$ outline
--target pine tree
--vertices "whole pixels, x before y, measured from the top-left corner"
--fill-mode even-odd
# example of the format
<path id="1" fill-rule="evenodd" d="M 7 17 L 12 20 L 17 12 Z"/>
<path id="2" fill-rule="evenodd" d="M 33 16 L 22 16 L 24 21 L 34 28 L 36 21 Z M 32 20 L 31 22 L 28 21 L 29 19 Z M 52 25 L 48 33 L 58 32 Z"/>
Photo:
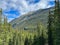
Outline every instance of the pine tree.
<path id="1" fill-rule="evenodd" d="M 34 37 L 32 45 L 37 45 L 38 43 L 38 39 L 35 34 Z"/>
<path id="2" fill-rule="evenodd" d="M 13 43 L 11 44 L 16 45 L 15 42 L 16 44 L 16 33 L 13 34 L 13 40 L 12 38 Z"/>
<path id="3" fill-rule="evenodd" d="M 18 37 L 18 45 L 21 45 L 21 34 L 19 32 Z"/>
<path id="4" fill-rule="evenodd" d="M 59 41 L 60 37 L 60 3 L 59 5 L 60 1 L 60 0 L 55 0 L 55 9 L 54 14 L 54 18 L 55 30 L 55 38 L 56 42 L 55 40 L 56 45 L 60 45 L 60 39 Z"/>
<path id="5" fill-rule="evenodd" d="M 11 32 L 12 28 L 11 24 L 9 22 L 8 27 L 8 31 Z"/>
<path id="6" fill-rule="evenodd" d="M 29 42 L 27 36 L 25 39 L 24 45 L 29 45 Z"/>
<path id="7" fill-rule="evenodd" d="M 0 28 L 1 30 L 2 19 L 2 9 L 0 9 Z"/>
<path id="8" fill-rule="evenodd" d="M 9 41 L 8 45 L 13 45 L 12 42 L 12 40 L 10 38 Z"/>
<path id="9" fill-rule="evenodd" d="M 32 40 L 31 35 L 29 39 L 28 42 L 29 40 L 29 45 L 32 45 Z"/>
<path id="10" fill-rule="evenodd" d="M 45 45 L 45 40 L 43 32 L 43 29 L 42 32 L 41 36 L 36 36 L 38 37 L 34 36 L 33 44 L 31 45 Z"/>
<path id="11" fill-rule="evenodd" d="M 48 43 L 49 41 L 49 45 L 60 45 L 60 40 L 59 42 L 60 37 L 59 39 L 60 33 L 60 9 L 59 4 L 60 6 L 59 2 L 60 4 L 59 0 L 55 0 L 55 6 L 54 15 L 51 15 L 50 13 L 49 19 L 48 32 L 48 38 L 51 38 L 47 40 L 49 40 Z M 53 18 L 52 19 L 52 17 L 53 17 Z M 52 30 L 53 30 L 53 31 L 52 32 Z M 53 36 L 53 37 L 52 38 L 52 36 Z"/>
<path id="12" fill-rule="evenodd" d="M 42 29 L 42 35 L 41 33 L 42 40 L 41 38 L 42 41 L 42 45 L 45 45 L 45 42 L 44 33 Z M 40 40 L 40 42 L 41 42 L 41 41 Z"/>
<path id="13" fill-rule="evenodd" d="M 37 31 L 39 37 L 40 35 L 40 25 L 39 27 L 40 24 L 38 22 L 37 27 Z"/>
<path id="14" fill-rule="evenodd" d="M 8 22 L 7 24 L 7 18 L 8 17 L 4 16 L 4 27 L 7 31 L 8 28 L 8 24 L 7 26 Z"/>
<path id="15" fill-rule="evenodd" d="M 7 25 L 7 18 L 8 17 L 4 16 L 4 24 Z"/>
<path id="16" fill-rule="evenodd" d="M 15 36 L 13 36 L 12 42 L 13 40 L 13 45 L 15 44 Z"/>
<path id="17" fill-rule="evenodd" d="M 16 45 L 18 45 L 18 38 L 16 38 Z"/>
<path id="18" fill-rule="evenodd" d="M 49 15 L 48 19 L 49 17 L 48 22 L 48 45 L 53 45 L 53 41 L 52 32 L 53 31 L 52 28 L 52 18 L 53 14 L 52 16 L 49 9 Z"/>
<path id="19" fill-rule="evenodd" d="M 42 33 L 41 36 L 38 38 L 39 42 L 38 40 L 39 44 L 40 45 L 45 45 L 45 40 L 43 32 L 43 31 L 42 29 Z"/>

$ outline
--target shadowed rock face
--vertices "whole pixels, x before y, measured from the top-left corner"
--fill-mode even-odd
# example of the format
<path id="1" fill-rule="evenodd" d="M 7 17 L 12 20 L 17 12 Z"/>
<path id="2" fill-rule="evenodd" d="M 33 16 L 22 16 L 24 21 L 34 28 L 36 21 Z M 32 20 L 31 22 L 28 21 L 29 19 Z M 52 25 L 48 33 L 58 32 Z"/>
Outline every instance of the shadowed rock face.
<path id="1" fill-rule="evenodd" d="M 30 12 L 24 15 L 20 16 L 20 17 L 15 19 L 10 22 L 10 24 L 11 24 L 13 28 L 17 28 L 24 29 L 26 27 L 31 27 L 29 28 L 36 27 L 37 23 L 41 23 L 45 26 L 47 26 L 48 18 L 49 13 L 49 9 L 53 10 L 53 8 L 48 8 L 46 9 L 41 9 L 34 12 Z"/>

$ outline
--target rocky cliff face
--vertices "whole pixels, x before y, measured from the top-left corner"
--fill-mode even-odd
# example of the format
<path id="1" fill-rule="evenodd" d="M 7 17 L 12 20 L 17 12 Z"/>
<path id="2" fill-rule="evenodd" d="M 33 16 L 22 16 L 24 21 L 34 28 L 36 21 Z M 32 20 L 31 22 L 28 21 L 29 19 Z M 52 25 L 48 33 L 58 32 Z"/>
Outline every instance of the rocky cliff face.
<path id="1" fill-rule="evenodd" d="M 45 26 L 47 26 L 48 18 L 49 13 L 49 9 L 53 10 L 53 8 L 48 8 L 46 9 L 41 9 L 34 12 L 30 12 L 24 15 L 20 16 L 20 17 L 15 19 L 10 22 L 10 23 L 14 29 L 15 28 L 24 29 L 26 27 L 27 27 L 31 28 L 36 27 L 37 24 L 40 23 L 41 23 Z"/>

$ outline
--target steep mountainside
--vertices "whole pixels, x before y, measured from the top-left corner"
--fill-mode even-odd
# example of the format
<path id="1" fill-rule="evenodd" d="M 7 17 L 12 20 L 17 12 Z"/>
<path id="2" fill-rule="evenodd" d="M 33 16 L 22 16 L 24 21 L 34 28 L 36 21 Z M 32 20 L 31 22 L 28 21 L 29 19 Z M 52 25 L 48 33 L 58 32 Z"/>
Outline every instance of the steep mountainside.
<path id="1" fill-rule="evenodd" d="M 20 16 L 20 17 L 15 19 L 10 22 L 10 24 L 11 24 L 13 28 L 24 29 L 26 27 L 31 28 L 35 28 L 39 22 L 40 23 L 41 23 L 45 26 L 47 26 L 48 18 L 49 13 L 49 9 L 53 10 L 53 8 L 49 8 L 45 9 L 41 9 L 34 12 L 30 12 L 24 15 Z"/>

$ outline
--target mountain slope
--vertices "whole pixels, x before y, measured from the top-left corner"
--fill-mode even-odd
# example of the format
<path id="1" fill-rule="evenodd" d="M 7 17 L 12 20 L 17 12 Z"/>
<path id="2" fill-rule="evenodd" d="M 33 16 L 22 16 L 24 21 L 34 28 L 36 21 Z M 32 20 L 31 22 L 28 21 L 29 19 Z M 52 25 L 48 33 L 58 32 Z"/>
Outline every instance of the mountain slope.
<path id="1" fill-rule="evenodd" d="M 45 9 L 41 9 L 34 12 L 30 12 L 24 15 L 20 16 L 20 17 L 15 19 L 10 22 L 10 24 L 11 24 L 13 28 L 24 29 L 26 27 L 31 28 L 35 28 L 39 22 L 40 23 L 41 23 L 45 26 L 47 26 L 48 18 L 49 13 L 49 9 L 53 10 L 53 8 L 49 8 Z"/>

